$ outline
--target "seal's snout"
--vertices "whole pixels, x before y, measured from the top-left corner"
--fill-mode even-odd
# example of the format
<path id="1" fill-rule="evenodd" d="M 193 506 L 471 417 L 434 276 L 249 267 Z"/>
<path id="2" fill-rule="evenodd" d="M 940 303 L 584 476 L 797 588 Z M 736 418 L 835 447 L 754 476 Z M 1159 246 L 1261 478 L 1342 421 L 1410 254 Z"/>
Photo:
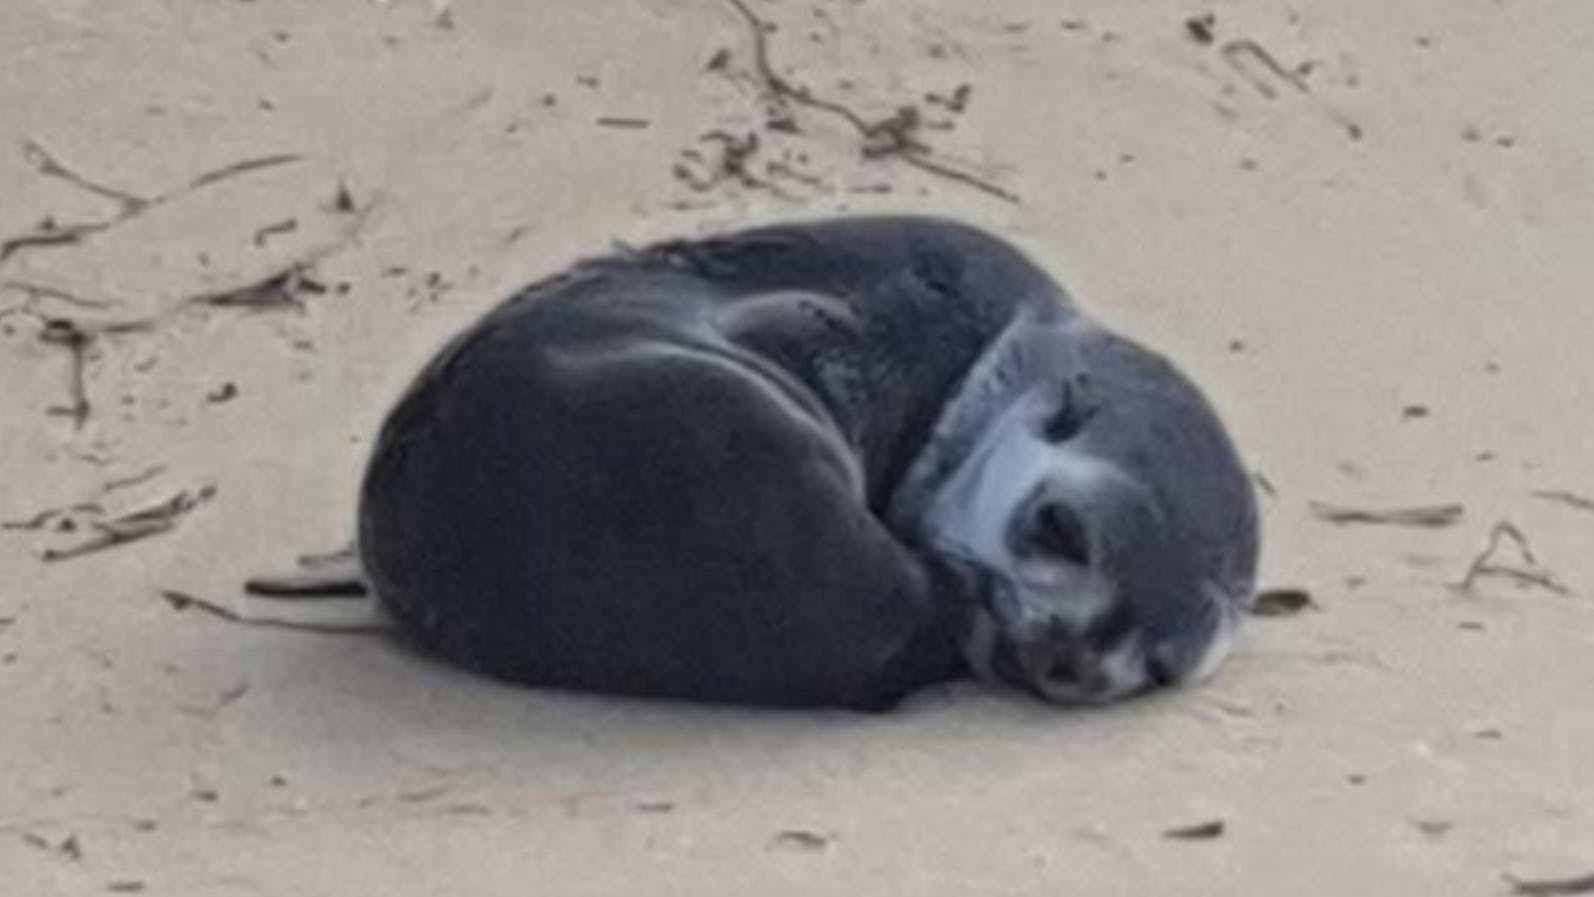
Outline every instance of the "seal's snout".
<path id="1" fill-rule="evenodd" d="M 1143 657 L 1136 640 L 1105 646 L 1093 641 L 1089 635 L 1075 632 L 1063 626 L 1056 626 L 1044 637 L 1008 641 L 998 648 L 993 668 L 999 676 L 1047 700 L 1062 704 L 1099 704 L 1119 699 L 1157 683 L 1152 662 Z"/>

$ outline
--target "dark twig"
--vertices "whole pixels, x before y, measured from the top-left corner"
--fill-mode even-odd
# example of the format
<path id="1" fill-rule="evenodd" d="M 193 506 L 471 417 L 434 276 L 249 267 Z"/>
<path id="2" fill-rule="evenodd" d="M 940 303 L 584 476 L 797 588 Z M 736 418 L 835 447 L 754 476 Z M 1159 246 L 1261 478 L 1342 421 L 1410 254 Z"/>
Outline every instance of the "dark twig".
<path id="1" fill-rule="evenodd" d="M 153 201 L 100 183 L 79 174 L 61 162 L 41 145 L 32 139 L 23 138 L 23 158 L 42 175 L 60 179 L 91 193 L 118 203 L 127 211 L 144 208 Z"/>
<path id="2" fill-rule="evenodd" d="M 1226 828 L 1225 822 L 1219 818 L 1196 824 L 1167 829 L 1163 833 L 1163 837 L 1171 839 L 1188 840 L 1211 840 L 1222 836 Z"/>
<path id="3" fill-rule="evenodd" d="M 1303 94 L 1311 94 L 1309 86 L 1298 74 L 1282 64 L 1265 48 L 1255 40 L 1244 38 L 1225 42 L 1219 51 L 1233 68 L 1247 78 L 1261 95 L 1270 100 L 1278 98 L 1278 93 L 1268 81 L 1253 71 L 1243 60 L 1249 59 L 1262 67 L 1268 74 Z M 1361 127 L 1338 110 L 1324 102 L 1318 101 L 1322 112 L 1343 128 L 1351 139 L 1358 140 L 1363 136 Z"/>
<path id="4" fill-rule="evenodd" d="M 1594 512 L 1594 499 L 1563 490 L 1536 490 L 1531 492 L 1532 496 L 1545 500 L 1560 503 L 1585 512 Z"/>
<path id="5" fill-rule="evenodd" d="M 307 575 L 301 579 L 285 577 L 256 577 L 245 581 L 244 588 L 247 595 L 278 600 L 295 601 L 335 600 L 364 598 L 369 596 L 369 591 L 362 581 L 355 579 L 334 579 Z"/>
<path id="6" fill-rule="evenodd" d="M 87 237 L 123 224 L 158 207 L 168 204 L 206 187 L 245 174 L 302 160 L 301 156 L 293 154 L 277 154 L 230 164 L 192 178 L 183 186 L 148 197 L 139 196 L 98 182 L 79 173 L 64 164 L 41 144 L 31 139 L 23 139 L 24 158 L 42 175 L 62 180 L 94 195 L 116 202 L 120 208 L 117 213 L 104 220 L 60 225 L 48 223 L 31 232 L 0 241 L 0 263 L 19 250 L 78 244 Z"/>
<path id="7" fill-rule="evenodd" d="M 1470 590 L 1478 579 L 1489 577 L 1507 578 L 1525 584 L 1538 586 L 1559 594 L 1568 594 L 1569 590 L 1549 572 L 1541 568 L 1526 536 L 1513 524 L 1507 521 L 1499 521 L 1491 529 L 1487 545 L 1471 562 L 1463 578 L 1456 584 L 1456 588 L 1465 591 Z M 1494 559 L 1506 540 L 1514 544 L 1527 567 L 1520 567 L 1500 563 Z"/>
<path id="8" fill-rule="evenodd" d="M 192 297 L 189 301 L 194 304 L 223 308 L 274 309 L 300 307 L 298 295 L 301 291 L 324 292 L 324 287 L 307 275 L 307 262 L 296 261 L 259 279 L 238 286 L 204 293 Z"/>
<path id="9" fill-rule="evenodd" d="M 271 237 L 294 232 L 298 227 L 297 219 L 289 218 L 268 224 L 257 229 L 250 240 L 255 247 L 263 247 Z"/>
<path id="10" fill-rule="evenodd" d="M 1266 99 L 1275 99 L 1279 94 L 1268 81 L 1258 77 L 1241 61 L 1247 59 L 1254 60 L 1275 78 L 1302 93 L 1310 93 L 1308 86 L 1299 76 L 1278 62 L 1272 54 L 1254 40 L 1246 38 L 1227 41 L 1221 48 L 1220 52 L 1232 67 L 1243 74 Z"/>
<path id="11" fill-rule="evenodd" d="M 81 430 L 91 414 L 91 405 L 87 396 L 85 370 L 87 352 L 93 337 L 71 320 L 58 318 L 47 320 L 39 338 L 45 343 L 64 347 L 69 353 L 71 364 L 69 375 L 69 403 L 65 406 L 56 406 L 49 409 L 51 413 L 62 414 L 71 418 L 75 429 Z"/>
<path id="12" fill-rule="evenodd" d="M 78 243 L 87 236 L 107 228 L 111 225 L 105 222 L 78 223 L 65 227 L 44 228 L 0 241 L 0 262 L 4 261 L 16 252 L 27 249 L 69 245 Z"/>
<path id="13" fill-rule="evenodd" d="M 179 519 L 215 494 L 214 486 L 205 486 L 195 492 L 183 491 L 160 503 L 107 520 L 96 520 L 89 522 L 96 532 L 90 538 L 75 545 L 59 549 L 46 549 L 40 557 L 47 562 L 69 560 L 145 539 L 174 529 Z"/>
<path id="14" fill-rule="evenodd" d="M 125 477 L 108 481 L 101 487 L 101 493 L 108 493 L 142 484 L 158 476 L 166 471 L 165 465 L 152 465 L 140 473 Z"/>
<path id="15" fill-rule="evenodd" d="M 1364 524 L 1435 528 L 1450 526 L 1458 522 L 1464 514 L 1464 506 L 1456 504 L 1388 509 L 1379 510 L 1343 507 L 1321 502 L 1311 502 L 1310 507 L 1314 515 L 1327 522 L 1337 524 Z"/>
<path id="16" fill-rule="evenodd" d="M 1296 588 L 1263 589 L 1257 593 L 1248 609 L 1252 615 L 1260 617 L 1272 617 L 1289 616 L 1316 605 L 1310 593 L 1304 589 Z"/>
<path id="17" fill-rule="evenodd" d="M 74 514 L 84 513 L 103 514 L 103 506 L 94 502 L 86 502 L 62 508 L 45 509 L 23 519 L 0 522 L 0 530 L 35 531 L 42 530 L 56 520 L 69 517 Z"/>
<path id="18" fill-rule="evenodd" d="M 356 548 L 349 546 L 333 552 L 300 556 L 297 560 L 297 569 L 286 574 L 252 577 L 244 583 L 245 592 L 254 596 L 282 600 L 320 600 L 367 597 L 370 593 L 365 583 Z"/>
<path id="19" fill-rule="evenodd" d="M 1260 491 L 1269 498 L 1277 498 L 1277 489 L 1268 477 L 1260 471 L 1257 471 L 1252 473 L 1252 479 Z"/>
<path id="20" fill-rule="evenodd" d="M 90 309 L 106 309 L 117 303 L 113 300 L 94 299 L 78 296 L 64 289 L 45 284 L 11 279 L 0 283 L 0 288 L 15 290 L 26 295 L 30 303 L 41 299 L 58 301 L 81 308 Z"/>
<path id="21" fill-rule="evenodd" d="M 301 161 L 303 157 L 297 154 L 275 154 L 234 163 L 202 174 L 190 180 L 184 192 L 190 191 L 251 172 Z M 160 201 L 166 201 L 164 196 Z"/>
<path id="22" fill-rule="evenodd" d="M 298 297 L 305 293 L 320 295 L 329 289 L 309 273 L 317 263 L 355 242 L 377 206 L 377 200 L 373 200 L 352 211 L 352 220 L 339 237 L 307 252 L 265 275 L 240 285 L 201 293 L 188 299 L 188 304 L 221 308 L 241 308 L 258 310 L 302 307 Z"/>
<path id="23" fill-rule="evenodd" d="M 172 520 L 147 519 L 110 527 L 95 522 L 97 532 L 88 539 L 75 545 L 60 549 L 47 549 L 40 555 L 44 562 L 55 562 L 73 559 L 139 541 L 152 536 L 167 532 L 176 527 Z"/>
<path id="24" fill-rule="evenodd" d="M 884 119 L 872 122 L 847 105 L 817 95 L 809 88 L 795 84 L 777 72 L 770 58 L 768 34 L 771 26 L 753 12 L 742 0 L 727 0 L 748 24 L 753 38 L 753 65 L 767 93 L 782 105 L 794 104 L 829 114 L 847 123 L 862 139 L 864 158 L 898 157 L 911 165 L 935 176 L 961 183 L 1011 203 L 1020 202 L 1016 195 L 992 182 L 934 159 L 932 149 L 914 138 L 920 122 L 916 107 L 903 107 Z"/>
<path id="25" fill-rule="evenodd" d="M 191 608 L 230 623 L 245 626 L 341 635 L 383 635 L 391 632 L 388 627 L 369 624 L 321 624 L 295 621 L 269 617 L 250 617 L 219 604 L 184 593 L 168 589 L 161 592 L 162 596 L 174 610 L 181 612 Z"/>
<path id="26" fill-rule="evenodd" d="M 899 155 L 904 162 L 927 172 L 968 185 L 1005 201 L 1016 204 L 1019 202 L 1017 195 L 975 175 L 948 167 L 917 152 L 905 151 Z"/>
<path id="27" fill-rule="evenodd" d="M 1513 894 L 1525 897 L 1572 897 L 1576 895 L 1594 894 L 1594 872 L 1583 876 L 1561 879 L 1541 879 L 1535 880 L 1519 879 L 1509 875 L 1503 877 L 1513 887 Z"/>

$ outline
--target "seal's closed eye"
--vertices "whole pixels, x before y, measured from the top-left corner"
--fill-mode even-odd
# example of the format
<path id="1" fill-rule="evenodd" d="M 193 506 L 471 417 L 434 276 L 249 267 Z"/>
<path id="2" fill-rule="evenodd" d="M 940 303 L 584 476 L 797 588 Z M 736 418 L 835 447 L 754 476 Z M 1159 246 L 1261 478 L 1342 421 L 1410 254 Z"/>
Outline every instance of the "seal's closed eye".
<path id="1" fill-rule="evenodd" d="M 1040 436 L 1048 442 L 1055 444 L 1065 442 L 1079 433 L 1094 414 L 1094 409 L 1090 407 L 1082 400 L 1082 396 L 1069 384 L 1065 384 L 1058 407 L 1043 420 L 1040 427 Z"/>

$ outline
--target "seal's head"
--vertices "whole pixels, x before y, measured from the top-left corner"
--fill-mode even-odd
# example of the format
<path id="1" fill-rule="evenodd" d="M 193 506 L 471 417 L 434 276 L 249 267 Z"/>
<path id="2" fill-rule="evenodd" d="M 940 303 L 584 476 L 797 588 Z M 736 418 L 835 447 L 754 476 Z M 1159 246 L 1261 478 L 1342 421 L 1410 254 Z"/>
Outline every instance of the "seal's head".
<path id="1" fill-rule="evenodd" d="M 969 577 L 978 599 L 963 651 L 976 674 L 1021 686 L 1048 700 L 1067 703 L 1099 703 L 1208 675 L 1227 653 L 1229 637 L 1251 592 L 1258 550 L 1255 498 L 1248 477 L 1218 418 L 1194 385 L 1161 356 L 1080 319 L 1014 334 L 993 350 L 1002 356 L 975 391 L 957 400 L 987 403 L 986 419 L 958 450 L 959 459 L 930 495 L 919 522 L 926 546 Z"/>

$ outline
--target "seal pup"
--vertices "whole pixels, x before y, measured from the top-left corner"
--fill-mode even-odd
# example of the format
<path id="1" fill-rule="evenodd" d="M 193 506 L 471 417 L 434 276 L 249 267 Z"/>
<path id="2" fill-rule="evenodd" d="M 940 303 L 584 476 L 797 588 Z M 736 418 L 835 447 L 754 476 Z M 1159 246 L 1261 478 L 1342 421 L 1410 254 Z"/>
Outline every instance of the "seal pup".
<path id="1" fill-rule="evenodd" d="M 739 703 L 887 708 L 918 686 L 971 672 L 1060 703 L 1101 702 L 1200 677 L 1215 667 L 1250 591 L 1257 555 L 1256 511 L 1249 481 L 1216 415 L 1194 386 L 1163 358 L 1092 323 L 1045 273 L 1002 239 L 944 219 L 903 216 L 850 218 L 759 228 L 708 239 L 669 242 L 582 263 L 517 293 L 448 345 L 401 398 L 380 431 L 361 490 L 357 549 L 365 577 L 401 630 L 422 647 L 463 667 L 518 682 L 605 692 Z"/>

